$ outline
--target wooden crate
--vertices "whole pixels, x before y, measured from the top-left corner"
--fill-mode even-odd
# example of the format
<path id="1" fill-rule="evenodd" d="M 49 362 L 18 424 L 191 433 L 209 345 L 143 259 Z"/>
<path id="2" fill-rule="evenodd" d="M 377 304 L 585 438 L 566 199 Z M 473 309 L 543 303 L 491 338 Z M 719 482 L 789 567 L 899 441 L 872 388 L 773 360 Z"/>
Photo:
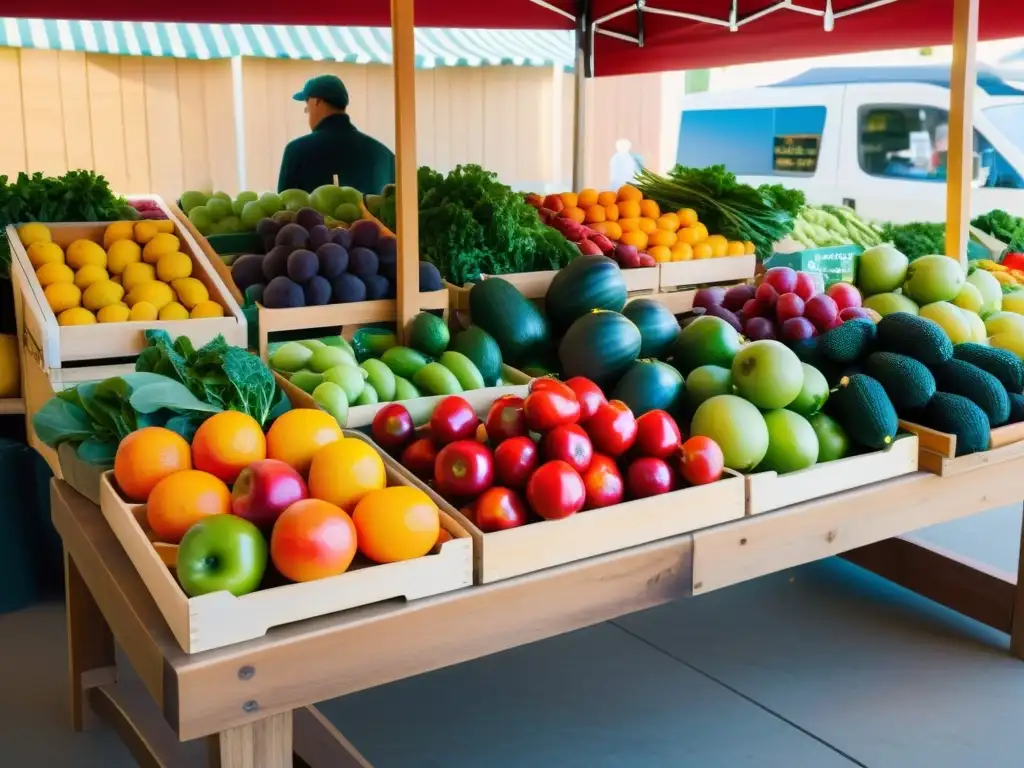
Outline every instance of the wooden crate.
<path id="1" fill-rule="evenodd" d="M 124 322 L 76 326 L 59 326 L 13 225 L 6 229 L 12 255 L 12 277 L 18 298 L 19 333 L 28 355 L 38 360 L 44 371 L 66 367 L 70 363 L 135 357 L 146 347 L 145 330 L 163 329 L 173 337 L 187 335 L 197 347 L 222 334 L 229 344 L 246 347 L 247 327 L 242 311 L 192 236 L 172 219 L 182 252 L 193 260 L 193 276 L 204 283 L 212 299 L 225 307 L 225 317 L 175 321 Z M 60 223 L 47 225 L 55 243 L 65 248 L 76 239 L 88 239 L 101 244 L 107 223 Z"/>
<path id="2" fill-rule="evenodd" d="M 190 598 L 185 595 L 171 570 L 176 558 L 176 547 L 167 544 L 155 547 L 146 522 L 145 505 L 131 504 L 122 499 L 115 486 L 111 472 L 102 475 L 100 508 L 185 653 L 196 653 L 259 638 L 274 627 L 395 598 L 416 600 L 472 585 L 472 540 L 463 525 L 442 510 L 441 526 L 454 537 L 426 557 L 389 564 L 372 564 L 358 556 L 348 572 L 316 581 L 272 587 L 238 597 L 222 591 Z M 389 485 L 408 484 L 395 461 L 384 455 Z M 359 432 L 345 432 L 345 437 L 366 440 Z"/>
<path id="3" fill-rule="evenodd" d="M 907 421 L 900 421 L 900 428 L 915 434 L 919 440 L 919 465 L 921 469 L 941 476 L 950 476 L 967 472 L 992 464 L 1010 460 L 1024 453 L 1024 423 L 1012 424 L 990 430 L 990 449 L 986 451 L 959 457 L 956 456 L 957 439 L 955 435 L 941 432 Z"/>
<path id="4" fill-rule="evenodd" d="M 919 458 L 918 439 L 915 434 L 898 436 L 888 450 L 873 452 L 816 465 L 807 469 L 783 475 L 773 472 L 760 472 L 746 477 L 746 515 L 755 515 L 912 473 L 918 470 Z"/>
<path id="5" fill-rule="evenodd" d="M 745 255 L 665 263 L 661 265 L 660 273 L 659 292 L 665 292 L 704 285 L 751 280 L 755 276 L 756 262 L 756 255 Z"/>

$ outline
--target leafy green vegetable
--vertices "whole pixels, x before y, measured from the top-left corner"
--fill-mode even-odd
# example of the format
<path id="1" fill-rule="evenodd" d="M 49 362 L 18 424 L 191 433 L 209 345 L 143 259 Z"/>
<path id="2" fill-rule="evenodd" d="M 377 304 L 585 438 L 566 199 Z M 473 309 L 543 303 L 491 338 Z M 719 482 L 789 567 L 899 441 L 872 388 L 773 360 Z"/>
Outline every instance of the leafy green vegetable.
<path id="1" fill-rule="evenodd" d="M 1005 243 L 1009 252 L 1019 252 L 1024 251 L 1024 219 L 1010 214 L 1003 210 L 995 209 L 971 221 L 972 226 Z"/>
<path id="2" fill-rule="evenodd" d="M 164 409 L 169 409 L 179 411 L 192 411 L 212 413 L 221 412 L 221 408 L 199 400 L 185 385 L 175 380 L 164 377 L 160 377 L 162 381 L 143 387 L 131 394 L 129 401 L 132 408 L 140 414 L 149 415 Z"/>
<path id="3" fill-rule="evenodd" d="M 458 285 L 478 280 L 480 274 L 502 274 L 562 268 L 580 252 L 559 233 L 543 223 L 536 212 L 522 196 L 498 181 L 496 175 L 476 165 L 460 165 L 445 176 L 425 166 L 418 170 L 419 237 L 422 257 L 436 265 L 444 278 Z M 393 231 L 397 228 L 395 195 L 385 192 L 379 212 L 380 220 Z"/>
<path id="4" fill-rule="evenodd" d="M 941 223 L 917 222 L 900 225 L 890 223 L 882 226 L 881 237 L 883 242 L 889 242 L 912 261 L 925 255 L 940 254 L 945 253 L 945 225 Z"/>
<path id="5" fill-rule="evenodd" d="M 663 210 L 676 210 L 682 208 L 693 208 L 710 233 L 723 235 L 730 240 L 753 242 L 761 259 L 772 256 L 775 244 L 793 231 L 794 218 L 807 202 L 803 194 L 797 190 L 788 190 L 778 185 L 766 185 L 756 188 L 738 182 L 737 177 L 720 164 L 703 168 L 689 168 L 677 165 L 664 177 L 645 169 L 638 174 L 636 185 L 646 197 L 655 200 Z"/>

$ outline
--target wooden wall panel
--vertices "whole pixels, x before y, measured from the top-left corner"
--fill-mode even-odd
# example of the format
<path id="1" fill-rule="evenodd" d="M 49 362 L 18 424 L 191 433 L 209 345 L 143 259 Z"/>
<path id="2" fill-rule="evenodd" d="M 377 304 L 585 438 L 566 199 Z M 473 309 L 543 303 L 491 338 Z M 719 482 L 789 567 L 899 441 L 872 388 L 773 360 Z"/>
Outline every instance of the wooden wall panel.
<path id="1" fill-rule="evenodd" d="M 25 139 L 27 168 L 34 172 L 39 171 L 48 175 L 62 173 L 68 168 L 59 69 L 59 54 L 53 51 L 22 49 L 20 53 L 24 135 Z"/>
<path id="2" fill-rule="evenodd" d="M 0 89 L 0 114 L 2 118 L 0 132 L 0 175 L 6 175 L 13 179 L 21 171 L 27 168 L 20 71 L 20 57 L 18 49 L 0 48 L 0 81 L 3 85 Z"/>
<path id="3" fill-rule="evenodd" d="M 67 168 L 95 168 L 95 161 L 93 153 L 92 130 L 91 121 L 85 118 L 89 115 L 89 91 L 85 53 L 65 52 L 57 54 L 66 153 Z"/>
<path id="4" fill-rule="evenodd" d="M 123 114 L 121 57 L 106 55 L 88 55 L 86 59 L 86 68 L 89 91 L 89 121 L 91 125 L 93 168 L 105 175 L 114 190 L 127 191 L 132 190 L 129 180 L 125 136 L 125 122 Z M 145 187 L 136 188 L 145 192 Z"/>
<path id="5" fill-rule="evenodd" d="M 143 59 L 132 57 L 119 57 L 121 68 L 121 93 L 127 187 L 123 191 L 133 194 L 152 190 L 157 191 L 151 182 L 146 101 L 146 94 Z"/>
<path id="6" fill-rule="evenodd" d="M 153 190 L 186 190 L 183 175 L 180 104 L 178 90 L 176 61 L 166 58 L 143 58 L 146 115 L 148 126 L 150 181 Z"/>

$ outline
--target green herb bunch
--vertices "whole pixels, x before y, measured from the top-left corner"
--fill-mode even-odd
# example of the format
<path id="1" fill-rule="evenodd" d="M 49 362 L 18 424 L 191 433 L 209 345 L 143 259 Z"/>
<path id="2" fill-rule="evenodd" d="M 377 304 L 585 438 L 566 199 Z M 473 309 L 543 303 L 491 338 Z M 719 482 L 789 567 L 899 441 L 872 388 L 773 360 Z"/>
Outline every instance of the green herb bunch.
<path id="1" fill-rule="evenodd" d="M 945 227 L 944 223 L 919 222 L 900 225 L 889 223 L 882 226 L 881 237 L 882 241 L 891 243 L 911 261 L 926 255 L 941 254 L 945 253 Z"/>
<path id="2" fill-rule="evenodd" d="M 1003 210 L 995 209 L 971 221 L 972 226 L 1005 243 L 1009 252 L 1024 252 L 1024 219 L 1010 214 Z"/>

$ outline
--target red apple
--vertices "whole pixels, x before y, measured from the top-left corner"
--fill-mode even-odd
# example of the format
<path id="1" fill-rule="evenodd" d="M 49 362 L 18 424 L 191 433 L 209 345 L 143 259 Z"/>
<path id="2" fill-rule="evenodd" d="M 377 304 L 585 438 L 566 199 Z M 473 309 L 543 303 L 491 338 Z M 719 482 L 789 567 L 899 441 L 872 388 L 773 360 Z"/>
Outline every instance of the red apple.
<path id="1" fill-rule="evenodd" d="M 595 454 L 589 468 L 582 476 L 586 492 L 585 508 L 594 509 L 614 505 L 622 502 L 624 495 L 624 482 L 614 459 L 602 454 Z"/>
<path id="2" fill-rule="evenodd" d="M 844 322 L 854 319 L 867 319 L 877 323 L 870 310 L 858 306 L 856 307 L 848 307 L 840 311 L 839 315 L 839 319 Z"/>
<path id="3" fill-rule="evenodd" d="M 441 445 L 471 438 L 475 435 L 479 420 L 472 406 L 464 399 L 455 395 L 450 395 L 442 400 L 435 408 L 430 418 L 429 426 L 434 440 Z"/>
<path id="4" fill-rule="evenodd" d="M 541 444 L 541 451 L 544 461 L 564 461 L 581 474 L 589 467 L 594 453 L 593 445 L 587 433 L 577 424 L 570 424 L 557 427 L 545 435 Z"/>
<path id="5" fill-rule="evenodd" d="M 243 469 L 234 484 L 232 491 L 231 508 L 232 514 L 245 519 L 262 528 L 269 528 L 289 506 L 308 497 L 308 489 L 301 475 L 285 462 L 274 459 L 265 459 L 252 463 Z"/>
<path id="6" fill-rule="evenodd" d="M 814 324 L 818 331 L 822 332 L 834 326 L 839 313 L 839 309 L 835 301 L 826 294 L 817 294 L 806 302 L 804 316 Z"/>
<path id="7" fill-rule="evenodd" d="M 528 433 L 523 409 L 524 399 L 518 396 L 509 394 L 500 397 L 495 400 L 488 412 L 485 424 L 489 439 L 496 444 L 514 437 L 524 436 Z"/>
<path id="8" fill-rule="evenodd" d="M 437 456 L 437 448 L 430 437 L 421 437 L 408 445 L 402 453 L 400 459 L 401 464 L 408 469 L 417 477 L 423 480 L 431 480 L 433 477 L 435 464 Z"/>
<path id="9" fill-rule="evenodd" d="M 796 286 L 792 292 L 796 293 L 806 302 L 818 292 L 812 277 L 809 273 L 799 271 L 796 275 Z"/>
<path id="10" fill-rule="evenodd" d="M 725 287 L 715 286 L 699 289 L 694 296 L 693 307 L 703 308 L 707 309 L 713 306 L 717 306 L 721 305 L 724 299 L 726 292 Z"/>
<path id="11" fill-rule="evenodd" d="M 490 450 L 485 446 L 473 440 L 459 440 L 445 446 L 438 454 L 435 465 L 435 481 L 438 491 L 443 495 L 450 498 L 470 498 L 480 494 L 492 485 L 494 477 L 494 461 Z"/>
<path id="12" fill-rule="evenodd" d="M 413 439 L 414 431 L 414 426 L 412 418 L 407 409 L 402 404 L 392 403 L 381 408 L 374 417 L 371 427 L 371 434 L 375 442 L 390 453 L 400 450 Z"/>
<path id="13" fill-rule="evenodd" d="M 721 303 L 723 307 L 733 312 L 737 312 L 741 310 L 748 301 L 754 298 L 755 288 L 750 285 L 744 284 L 731 287 L 727 290 Z"/>
<path id="14" fill-rule="evenodd" d="M 525 502 L 514 490 L 500 487 L 492 487 L 485 491 L 473 504 L 473 520 L 477 527 L 484 533 L 509 529 L 528 523 L 529 511 Z"/>
<path id="15" fill-rule="evenodd" d="M 745 320 L 756 317 L 767 317 L 771 310 L 771 306 L 758 299 L 754 298 L 749 300 L 743 305 L 741 313 Z"/>
<path id="16" fill-rule="evenodd" d="M 778 323 L 784 323 L 788 320 L 795 317 L 802 317 L 805 310 L 805 304 L 804 300 L 794 293 L 785 293 L 779 297 L 776 307 L 776 315 Z"/>
<path id="17" fill-rule="evenodd" d="M 843 282 L 833 284 L 825 293 L 834 300 L 840 311 L 849 308 L 859 308 L 862 304 L 862 298 L 860 293 L 857 288 L 849 283 Z"/>
<path id="18" fill-rule="evenodd" d="M 817 335 L 817 330 L 814 325 L 805 317 L 796 317 L 788 320 L 782 324 L 781 331 L 781 335 L 784 340 L 793 341 L 809 339 Z"/>
<path id="19" fill-rule="evenodd" d="M 763 303 L 767 303 L 770 307 L 774 307 L 780 295 L 773 286 L 766 282 L 762 282 L 757 288 L 755 292 L 755 298 Z"/>
<path id="20" fill-rule="evenodd" d="M 539 464 L 537 445 L 528 437 L 520 436 L 508 439 L 499 444 L 494 452 L 494 463 L 495 479 L 500 485 L 518 489 L 524 488 L 530 476 Z"/>
<path id="21" fill-rule="evenodd" d="M 782 266 L 784 267 L 774 267 L 766 271 L 764 275 L 764 282 L 772 286 L 778 294 L 790 293 L 795 291 L 797 284 L 797 272 L 791 268 Z"/>
<path id="22" fill-rule="evenodd" d="M 777 338 L 776 326 L 771 319 L 764 317 L 751 317 L 747 321 L 744 327 L 744 335 L 752 341 L 768 339 L 773 340 Z"/>
<path id="23" fill-rule="evenodd" d="M 628 467 L 626 473 L 626 486 L 632 498 L 637 499 L 663 494 L 672 490 L 675 484 L 674 474 L 668 464 L 662 459 L 650 457 L 643 457 L 635 460 Z"/>

